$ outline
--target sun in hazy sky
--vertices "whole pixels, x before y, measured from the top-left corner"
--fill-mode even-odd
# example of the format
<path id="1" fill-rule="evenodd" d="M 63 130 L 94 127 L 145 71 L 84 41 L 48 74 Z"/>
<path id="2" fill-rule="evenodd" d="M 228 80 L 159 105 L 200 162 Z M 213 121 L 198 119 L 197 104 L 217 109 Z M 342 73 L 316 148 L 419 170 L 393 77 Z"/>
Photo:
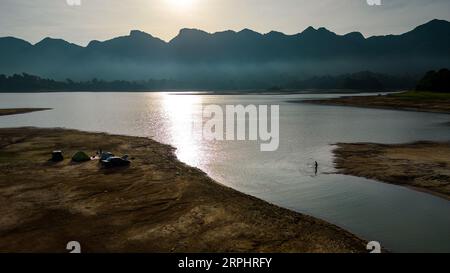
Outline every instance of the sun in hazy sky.
<path id="1" fill-rule="evenodd" d="M 190 8 L 193 4 L 194 4 L 195 0 L 165 0 L 175 9 L 182 10 Z"/>

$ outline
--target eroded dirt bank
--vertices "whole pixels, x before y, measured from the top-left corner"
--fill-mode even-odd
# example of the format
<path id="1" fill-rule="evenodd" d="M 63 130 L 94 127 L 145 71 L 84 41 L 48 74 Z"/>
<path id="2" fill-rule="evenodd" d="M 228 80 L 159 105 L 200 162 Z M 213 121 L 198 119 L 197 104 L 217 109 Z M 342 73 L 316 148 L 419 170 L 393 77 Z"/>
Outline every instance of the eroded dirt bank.
<path id="1" fill-rule="evenodd" d="M 339 143 L 334 151 L 336 167 L 340 173 L 374 179 L 385 182 L 400 185 L 409 186 L 419 190 L 425 191 L 450 200 L 450 142 L 441 143 L 431 142 L 419 142 L 415 143 L 392 145 L 369 143 L 357 143 L 353 144 L 345 143 Z"/>

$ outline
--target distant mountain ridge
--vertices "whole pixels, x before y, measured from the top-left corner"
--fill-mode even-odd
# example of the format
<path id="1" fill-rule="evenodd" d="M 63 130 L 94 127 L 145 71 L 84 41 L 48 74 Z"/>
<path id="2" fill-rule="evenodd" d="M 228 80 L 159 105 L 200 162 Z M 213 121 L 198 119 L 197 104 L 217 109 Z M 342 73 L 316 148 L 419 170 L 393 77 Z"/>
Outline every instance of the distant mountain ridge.
<path id="1" fill-rule="evenodd" d="M 365 38 L 360 32 L 353 32 L 343 35 L 338 35 L 326 29 L 309 27 L 299 34 L 289 35 L 274 31 L 264 34 L 247 29 L 238 32 L 228 31 L 209 33 L 195 29 L 182 29 L 176 37 L 167 42 L 141 31 L 134 30 L 127 36 L 123 36 L 104 41 L 92 41 L 84 47 L 59 39 L 46 38 L 34 45 L 23 40 L 11 37 L 0 38 L 0 74 L 27 73 L 62 80 L 66 78 L 77 80 L 86 80 L 94 78 L 109 80 L 127 80 L 170 79 L 203 83 L 214 85 L 235 85 L 242 88 L 272 85 L 276 85 L 281 82 L 300 80 L 316 75 L 351 73 L 362 71 L 370 71 L 395 75 L 412 74 L 421 74 L 429 70 L 450 67 L 450 22 L 442 20 L 433 20 L 406 33 L 399 35 L 376 36 Z"/>

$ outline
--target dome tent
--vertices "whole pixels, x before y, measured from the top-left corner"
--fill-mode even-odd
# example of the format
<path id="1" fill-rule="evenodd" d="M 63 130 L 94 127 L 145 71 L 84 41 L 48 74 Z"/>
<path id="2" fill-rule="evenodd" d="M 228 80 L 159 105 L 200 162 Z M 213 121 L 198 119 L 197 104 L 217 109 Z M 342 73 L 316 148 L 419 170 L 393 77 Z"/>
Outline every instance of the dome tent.
<path id="1" fill-rule="evenodd" d="M 76 153 L 75 153 L 72 158 L 72 161 L 75 162 L 85 162 L 90 160 L 90 157 L 85 153 L 80 151 Z"/>
<path id="2" fill-rule="evenodd" d="M 51 161 L 55 162 L 59 162 L 64 160 L 64 158 L 62 152 L 62 151 L 57 150 L 52 152 L 52 156 Z"/>

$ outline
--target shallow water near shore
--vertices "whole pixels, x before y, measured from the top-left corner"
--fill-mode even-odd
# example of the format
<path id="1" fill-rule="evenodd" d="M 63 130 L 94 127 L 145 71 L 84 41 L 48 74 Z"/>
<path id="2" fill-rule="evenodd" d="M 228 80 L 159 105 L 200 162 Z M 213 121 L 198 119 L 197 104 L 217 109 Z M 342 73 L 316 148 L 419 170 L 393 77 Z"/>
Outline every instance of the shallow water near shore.
<path id="1" fill-rule="evenodd" d="M 162 93 L 40 93 L 36 94 L 0 94 L 0 108 L 29 107 L 53 108 L 53 110 L 13 116 L 0 117 L 0 127 L 36 126 L 41 127 L 61 127 L 147 137 L 172 145 L 177 148 L 177 155 L 180 160 L 199 168 L 221 183 L 243 192 L 282 206 L 323 219 L 340 226 L 367 240 L 379 241 L 387 249 L 400 252 L 450 252 L 450 201 L 402 187 L 355 177 L 333 174 L 332 144 L 338 142 L 362 142 L 401 143 L 422 140 L 449 140 L 450 127 L 446 125 L 450 120 L 450 115 L 400 111 L 289 103 L 301 99 L 315 99 L 339 96 L 331 94 L 241 95 L 186 94 L 182 95 Z M 259 143 L 244 141 L 207 141 L 195 137 L 200 131 L 190 134 L 192 118 L 201 115 L 197 108 L 198 104 L 264 104 L 280 104 L 280 148 L 275 152 L 260 152 Z M 314 175 L 313 161 L 319 161 L 319 173 Z"/>

